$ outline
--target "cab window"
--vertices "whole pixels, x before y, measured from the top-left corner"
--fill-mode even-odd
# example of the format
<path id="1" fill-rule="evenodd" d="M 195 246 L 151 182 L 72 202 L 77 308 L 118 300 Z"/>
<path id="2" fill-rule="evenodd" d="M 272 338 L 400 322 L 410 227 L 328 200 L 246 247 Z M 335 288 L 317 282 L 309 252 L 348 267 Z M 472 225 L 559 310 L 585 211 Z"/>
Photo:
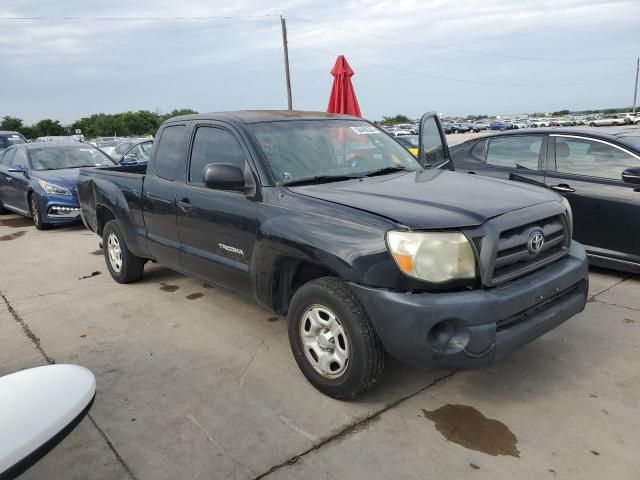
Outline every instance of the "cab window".
<path id="1" fill-rule="evenodd" d="M 175 180 L 186 133 L 186 126 L 182 125 L 168 126 L 162 131 L 155 158 L 155 174 L 164 179 L 172 181 Z"/>
<path id="2" fill-rule="evenodd" d="M 220 128 L 210 127 L 199 127 L 196 131 L 193 142 L 189 168 L 189 182 L 198 185 L 204 185 L 203 177 L 205 166 L 212 163 L 219 163 L 230 164 L 238 167 L 243 170 L 245 165 L 245 157 L 243 149 L 234 135 L 228 131 Z"/>

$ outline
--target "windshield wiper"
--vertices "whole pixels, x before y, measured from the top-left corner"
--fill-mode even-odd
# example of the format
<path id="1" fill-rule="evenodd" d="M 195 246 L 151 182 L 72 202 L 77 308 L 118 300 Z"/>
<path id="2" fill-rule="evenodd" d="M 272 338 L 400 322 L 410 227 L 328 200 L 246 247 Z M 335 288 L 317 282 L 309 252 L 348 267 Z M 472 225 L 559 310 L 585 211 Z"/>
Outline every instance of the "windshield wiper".
<path id="1" fill-rule="evenodd" d="M 325 183 L 348 180 L 359 178 L 362 177 L 359 175 L 355 176 L 343 175 L 318 175 L 316 176 L 306 177 L 285 182 L 281 185 L 290 186 L 301 185 L 319 183 Z"/>
<path id="2" fill-rule="evenodd" d="M 393 173 L 401 171 L 410 172 L 414 170 L 402 165 L 397 165 L 395 166 L 390 166 L 364 173 L 362 176 L 367 177 L 382 175 Z"/>

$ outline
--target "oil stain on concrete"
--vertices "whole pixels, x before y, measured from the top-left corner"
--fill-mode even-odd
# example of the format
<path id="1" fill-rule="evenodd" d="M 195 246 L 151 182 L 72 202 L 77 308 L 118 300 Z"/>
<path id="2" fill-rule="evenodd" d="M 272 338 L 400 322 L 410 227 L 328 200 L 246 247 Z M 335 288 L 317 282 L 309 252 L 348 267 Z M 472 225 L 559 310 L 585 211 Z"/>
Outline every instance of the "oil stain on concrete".
<path id="1" fill-rule="evenodd" d="M 422 410 L 425 417 L 433 422 L 437 430 L 449 441 L 470 449 L 494 456 L 503 455 L 508 455 L 519 458 L 520 453 L 517 447 L 517 438 L 504 423 L 494 419 L 487 418 L 480 412 L 473 407 L 462 405 L 449 404 L 432 411 Z"/>
<path id="2" fill-rule="evenodd" d="M 19 218 L 4 219 L 0 221 L 0 226 L 5 226 L 15 228 L 22 228 L 32 226 L 34 225 L 32 219 L 25 217 L 17 217 Z"/>
<path id="3" fill-rule="evenodd" d="M 95 271 L 91 273 L 91 274 L 80 277 L 79 276 L 79 280 L 91 278 L 96 276 L 101 275 L 101 272 L 97 271 Z"/>
<path id="4" fill-rule="evenodd" d="M 19 231 L 14 233 L 1 236 L 0 237 L 0 241 L 8 241 L 16 239 L 21 237 L 25 235 L 26 231 Z"/>
<path id="5" fill-rule="evenodd" d="M 180 286 L 167 284 L 165 283 L 161 283 L 160 290 L 167 292 L 174 292 L 178 290 Z"/>
<path id="6" fill-rule="evenodd" d="M 195 300 L 200 298 L 204 296 L 204 294 L 199 292 L 197 293 L 193 293 L 186 296 L 185 298 L 189 300 Z"/>

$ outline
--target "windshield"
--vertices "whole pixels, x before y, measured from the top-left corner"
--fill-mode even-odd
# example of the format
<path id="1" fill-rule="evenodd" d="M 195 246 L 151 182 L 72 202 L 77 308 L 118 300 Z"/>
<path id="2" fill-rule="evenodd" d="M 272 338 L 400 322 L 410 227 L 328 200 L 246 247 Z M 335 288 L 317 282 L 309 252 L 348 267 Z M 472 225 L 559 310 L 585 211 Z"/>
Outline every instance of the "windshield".
<path id="1" fill-rule="evenodd" d="M 74 168 L 100 166 L 113 166 L 115 163 L 107 156 L 99 150 L 92 147 L 63 146 L 57 147 L 34 148 L 29 150 L 31 167 L 35 170 L 52 170 Z"/>
<path id="2" fill-rule="evenodd" d="M 14 134 L 6 136 L 0 136 L 0 150 L 3 150 L 13 145 L 25 143 L 24 139 L 19 135 Z"/>
<path id="3" fill-rule="evenodd" d="M 286 182 L 315 177 L 324 177 L 361 176 L 381 169 L 392 168 L 412 170 L 422 170 L 421 166 L 413 156 L 398 143 L 379 129 L 364 121 L 344 120 L 319 120 L 309 121 L 295 121 L 260 123 L 249 125 L 265 155 L 270 168 L 277 182 Z"/>

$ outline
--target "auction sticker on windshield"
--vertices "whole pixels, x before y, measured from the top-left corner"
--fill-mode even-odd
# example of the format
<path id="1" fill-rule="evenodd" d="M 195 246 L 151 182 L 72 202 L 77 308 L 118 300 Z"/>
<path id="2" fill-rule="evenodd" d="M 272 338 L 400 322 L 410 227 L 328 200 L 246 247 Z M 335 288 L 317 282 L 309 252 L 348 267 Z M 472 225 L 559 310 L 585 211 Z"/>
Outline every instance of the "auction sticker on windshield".
<path id="1" fill-rule="evenodd" d="M 359 135 L 362 135 L 377 134 L 381 132 L 377 129 L 371 126 L 367 125 L 368 126 L 354 126 L 350 127 L 352 131 Z"/>

